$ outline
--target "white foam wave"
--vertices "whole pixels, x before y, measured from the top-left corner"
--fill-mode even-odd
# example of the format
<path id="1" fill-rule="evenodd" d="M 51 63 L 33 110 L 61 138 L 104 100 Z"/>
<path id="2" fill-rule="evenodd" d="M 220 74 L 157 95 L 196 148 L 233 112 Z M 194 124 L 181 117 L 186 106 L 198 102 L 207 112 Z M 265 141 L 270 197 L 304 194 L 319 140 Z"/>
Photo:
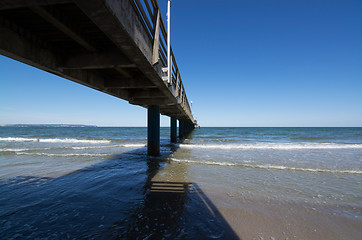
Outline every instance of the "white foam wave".
<path id="1" fill-rule="evenodd" d="M 221 149 L 230 150 L 234 149 L 249 150 L 265 149 L 286 150 L 311 149 L 362 149 L 362 144 L 349 144 L 327 143 L 250 143 L 246 144 L 190 144 L 180 144 L 180 148 L 195 149 Z"/>
<path id="2" fill-rule="evenodd" d="M 122 145 L 112 145 L 110 146 L 92 146 L 76 147 L 72 147 L 69 149 L 77 150 L 92 149 L 96 149 L 109 148 L 122 147 Z"/>
<path id="3" fill-rule="evenodd" d="M 95 149 L 114 148 L 123 148 L 121 147 L 129 148 L 133 148 L 144 147 L 147 145 L 143 144 L 121 144 L 117 145 L 113 145 L 97 146 L 89 146 L 75 147 L 71 147 L 47 148 L 22 148 L 24 149 L 6 148 L 0 149 L 0 152 L 9 152 L 13 153 L 17 152 L 42 151 L 54 149 L 63 150 L 71 149 L 72 150 L 80 150 Z"/>
<path id="4" fill-rule="evenodd" d="M 71 147 L 71 149 L 76 150 L 93 149 L 111 148 L 126 147 L 145 147 L 145 144 L 120 144 L 118 145 L 114 145 L 98 146 L 92 146 L 76 147 Z"/>
<path id="5" fill-rule="evenodd" d="M 147 145 L 143 144 L 124 144 L 123 147 L 131 147 L 129 148 L 138 147 L 144 147 Z"/>
<path id="6" fill-rule="evenodd" d="M 15 152 L 26 151 L 30 149 L 0 149 L 0 152 Z"/>
<path id="7" fill-rule="evenodd" d="M 11 142 L 33 142 L 52 143 L 83 143 L 94 144 L 109 143 L 112 141 L 108 140 L 98 140 L 78 139 L 74 139 L 70 138 L 62 139 L 57 138 L 53 139 L 32 138 L 28 138 L 12 137 L 8 137 L 6 138 L 0 138 L 0 141 Z"/>
<path id="8" fill-rule="evenodd" d="M 29 142 L 36 141 L 39 139 L 33 138 L 26 138 L 12 137 L 9 137 L 5 138 L 0 138 L 0 141 L 13 142 Z"/>
<path id="9" fill-rule="evenodd" d="M 225 166 L 235 166 L 251 168 L 267 169 L 274 170 L 285 170 L 294 171 L 315 172 L 335 173 L 348 174 L 362 174 L 362 170 L 354 170 L 344 169 L 340 170 L 334 169 L 320 169 L 316 168 L 316 169 L 309 168 L 293 167 L 277 165 L 261 164 L 236 163 L 225 162 L 207 161 L 201 161 L 182 159 L 183 160 L 171 158 L 171 161 L 198 164 L 212 165 Z"/>
<path id="10" fill-rule="evenodd" d="M 62 154 L 44 153 L 32 153 L 20 152 L 16 152 L 16 155 L 21 155 L 36 156 L 40 156 L 57 157 L 100 157 L 109 156 L 112 154 L 106 154 L 100 153 L 96 154 L 84 153 L 70 153 Z"/>

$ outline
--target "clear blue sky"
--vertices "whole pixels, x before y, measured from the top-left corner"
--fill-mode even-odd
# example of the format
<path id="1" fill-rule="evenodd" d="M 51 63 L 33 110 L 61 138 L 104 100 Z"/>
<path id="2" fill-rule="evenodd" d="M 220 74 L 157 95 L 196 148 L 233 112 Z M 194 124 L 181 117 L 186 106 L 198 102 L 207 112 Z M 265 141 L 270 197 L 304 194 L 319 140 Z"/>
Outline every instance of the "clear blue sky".
<path id="1" fill-rule="evenodd" d="M 202 126 L 362 126 L 362 0 L 356 0 L 230 0 L 226 1 L 214 0 L 195 1 L 173 0 L 172 9 L 172 44 L 189 99 L 193 101 L 193 113 Z M 131 105 L 124 101 L 25 65 L 0 55 L 0 124 L 23 123 L 51 123 L 92 124 L 102 126 L 146 126 L 147 118 L 147 109 Z M 169 126 L 169 117 L 161 117 L 161 125 Z M 165 16 L 166 0 L 158 0 Z"/>

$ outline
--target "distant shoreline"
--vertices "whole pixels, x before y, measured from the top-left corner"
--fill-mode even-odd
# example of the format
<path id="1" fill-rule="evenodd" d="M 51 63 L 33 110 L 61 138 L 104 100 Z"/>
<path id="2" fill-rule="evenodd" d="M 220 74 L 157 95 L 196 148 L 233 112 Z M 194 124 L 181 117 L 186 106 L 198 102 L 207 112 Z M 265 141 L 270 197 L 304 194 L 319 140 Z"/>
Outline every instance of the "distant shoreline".
<path id="1" fill-rule="evenodd" d="M 132 127 L 137 128 L 147 128 L 147 126 L 99 126 L 95 125 L 77 124 L 0 124 L 0 127 L 90 127 L 103 128 L 101 127 L 109 128 L 107 127 L 115 128 L 119 127 L 120 128 L 124 127 L 128 128 Z M 256 126 L 251 127 L 249 126 L 237 126 L 239 127 L 231 126 L 233 127 L 225 126 L 205 126 L 201 128 L 361 128 L 361 126 L 348 126 L 344 127 L 338 126 L 330 127 L 332 126 L 301 126 L 297 127 L 285 126 L 287 127 L 279 126 L 275 127 L 271 126 L 268 127 L 264 126 L 260 127 Z M 170 126 L 160 126 L 161 128 L 165 128 Z"/>
<path id="2" fill-rule="evenodd" d="M 90 125 L 74 124 L 2 124 L 4 125 L 0 125 L 2 127 L 99 127 L 95 125 Z"/>

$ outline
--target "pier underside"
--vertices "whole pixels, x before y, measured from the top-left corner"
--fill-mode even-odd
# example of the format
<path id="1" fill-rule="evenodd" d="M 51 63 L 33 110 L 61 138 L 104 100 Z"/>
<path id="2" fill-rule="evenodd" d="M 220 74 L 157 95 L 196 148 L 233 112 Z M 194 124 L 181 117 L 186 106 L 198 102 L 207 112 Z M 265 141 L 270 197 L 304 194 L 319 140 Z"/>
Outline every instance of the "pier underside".
<path id="1" fill-rule="evenodd" d="M 161 52 L 155 48 L 157 42 L 162 48 L 162 43 L 158 43 L 158 36 L 154 33 L 150 34 L 139 16 L 143 11 L 134 7 L 137 1 L 123 0 L 116 1 L 108 0 L 89 1 L 82 0 L 4 0 L 0 2 L 0 54 L 94 89 L 127 101 L 131 104 L 142 106 L 150 110 L 157 106 L 159 113 L 174 118 L 187 125 L 193 125 L 194 121 L 188 101 L 177 69 L 177 78 L 175 82 L 165 82 L 162 78 L 162 68 L 164 64 L 161 59 L 155 59 Z M 156 117 L 151 117 L 152 126 L 157 122 Z M 174 129 L 171 139 L 175 143 Z M 153 5 L 158 7 L 156 1 L 151 1 Z M 150 147 L 156 150 L 157 144 Z M 151 138 L 156 139 L 153 132 Z M 149 150 L 154 154 L 158 151 Z"/>

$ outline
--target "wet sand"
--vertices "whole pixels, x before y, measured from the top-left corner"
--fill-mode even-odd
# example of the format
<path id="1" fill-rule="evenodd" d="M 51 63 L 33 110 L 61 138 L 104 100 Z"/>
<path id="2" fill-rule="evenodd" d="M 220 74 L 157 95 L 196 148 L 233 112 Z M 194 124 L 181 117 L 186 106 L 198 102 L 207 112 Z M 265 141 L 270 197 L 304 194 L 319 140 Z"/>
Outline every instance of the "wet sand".
<path id="1" fill-rule="evenodd" d="M 283 201 L 271 198 L 267 198 L 260 196 L 249 196 L 241 192 L 233 193 L 227 192 L 222 188 L 216 188 L 212 183 L 205 183 L 201 185 L 194 183 L 189 187 L 198 186 L 187 194 L 190 199 L 194 198 L 198 191 L 203 196 L 197 201 L 202 201 L 206 207 L 215 218 L 215 223 L 214 227 L 219 228 L 218 236 L 213 236 L 222 239 L 313 239 L 317 240 L 324 239 L 359 239 L 362 235 L 362 209 L 345 206 L 330 205 L 322 206 L 306 202 L 287 200 Z M 188 182 L 194 177 L 189 175 L 188 165 L 180 163 L 169 163 L 152 178 L 152 181 L 177 182 Z M 185 212 L 188 214 L 199 210 L 200 206 L 193 205 L 191 200 L 185 208 L 186 209 L 191 208 L 190 212 Z M 205 217 L 200 216 L 199 220 L 193 219 L 196 221 L 205 222 L 207 218 L 204 211 Z M 355 212 L 357 215 L 350 215 L 349 212 Z M 209 226 L 205 226 L 205 229 L 213 229 Z"/>
<path id="2" fill-rule="evenodd" d="M 241 239 L 342 239 L 360 239 L 362 228 L 362 220 L 354 216 L 342 216 L 334 213 L 338 206 L 330 206 L 330 208 L 322 208 L 310 204 L 293 202 L 285 202 L 262 199 L 243 199 L 235 197 L 231 198 L 224 195 L 206 192 L 206 194 L 210 199 L 218 208 L 221 214 L 238 236 Z M 361 209 L 355 211 L 361 216 Z"/>

